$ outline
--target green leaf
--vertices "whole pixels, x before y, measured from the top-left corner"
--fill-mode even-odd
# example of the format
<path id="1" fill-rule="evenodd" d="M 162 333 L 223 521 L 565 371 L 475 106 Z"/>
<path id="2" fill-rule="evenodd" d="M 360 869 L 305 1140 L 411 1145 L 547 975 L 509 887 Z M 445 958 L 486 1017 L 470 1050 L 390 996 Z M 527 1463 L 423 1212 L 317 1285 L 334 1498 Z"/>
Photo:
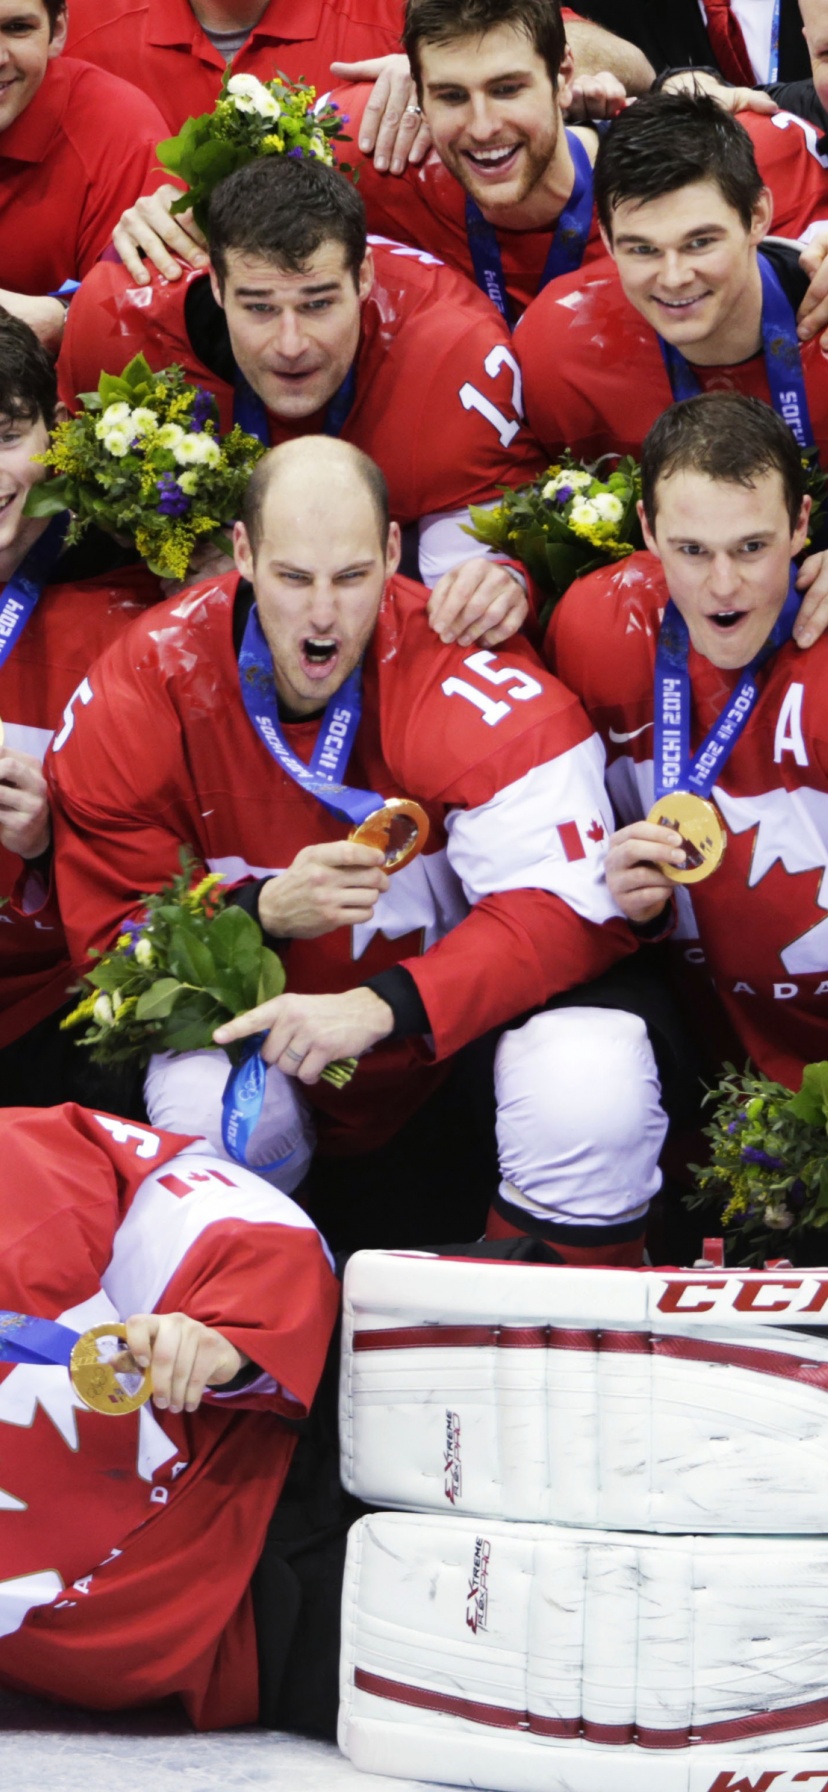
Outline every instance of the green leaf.
<path id="1" fill-rule="evenodd" d="M 215 978 L 216 967 L 212 952 L 195 934 L 181 925 L 174 929 L 170 944 L 171 969 L 178 972 L 185 981 L 204 987 Z"/>
<path id="2" fill-rule="evenodd" d="M 239 905 L 229 905 L 216 916 L 209 928 L 209 942 L 217 967 L 231 967 L 246 977 L 254 965 L 258 975 L 258 962 L 262 948 L 260 931 L 255 921 Z"/>
<path id="3" fill-rule="evenodd" d="M 139 997 L 134 1014 L 137 1020 L 156 1020 L 166 1018 L 171 1012 L 182 986 L 178 979 L 168 977 L 159 979 L 153 986 Z"/>
<path id="4" fill-rule="evenodd" d="M 286 974 L 281 959 L 269 948 L 262 949 L 256 1001 L 254 1005 L 258 1005 L 282 994 L 286 984 Z"/>
<path id="5" fill-rule="evenodd" d="M 44 481 L 30 488 L 23 510 L 25 516 L 44 518 L 53 516 L 70 507 L 71 501 L 70 494 L 74 497 L 74 481 L 65 475 L 57 478 Z"/>
<path id="6" fill-rule="evenodd" d="M 808 1124 L 819 1126 L 824 1126 L 828 1117 L 828 1061 L 821 1061 L 806 1066 L 800 1091 L 785 1104 L 787 1111 Z"/>

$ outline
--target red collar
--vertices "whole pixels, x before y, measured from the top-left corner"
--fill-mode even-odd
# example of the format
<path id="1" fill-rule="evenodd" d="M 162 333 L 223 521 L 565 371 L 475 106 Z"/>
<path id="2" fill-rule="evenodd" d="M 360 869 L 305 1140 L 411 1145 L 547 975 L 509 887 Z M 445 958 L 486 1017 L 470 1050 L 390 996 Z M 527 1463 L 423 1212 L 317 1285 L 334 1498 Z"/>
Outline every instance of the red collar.
<path id="1" fill-rule="evenodd" d="M 148 25 L 148 42 L 155 46 L 190 46 L 200 57 L 207 51 L 224 62 L 207 37 L 192 10 L 189 0 L 149 0 Z M 250 42 L 315 40 L 320 30 L 323 0 L 270 0 L 259 22 L 251 31 Z"/>
<path id="2" fill-rule="evenodd" d="M 58 58 L 49 62 L 43 81 L 24 111 L 0 135 L 0 157 L 31 164 L 42 163 L 53 148 L 70 98 L 73 74 L 81 65 L 73 59 Z"/>

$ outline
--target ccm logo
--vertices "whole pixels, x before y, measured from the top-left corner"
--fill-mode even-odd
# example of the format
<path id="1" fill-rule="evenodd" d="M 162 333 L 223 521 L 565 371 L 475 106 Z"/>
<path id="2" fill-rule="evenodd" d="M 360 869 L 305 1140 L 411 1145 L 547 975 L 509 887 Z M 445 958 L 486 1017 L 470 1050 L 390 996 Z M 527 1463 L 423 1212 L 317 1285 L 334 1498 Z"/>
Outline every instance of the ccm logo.
<path id="1" fill-rule="evenodd" d="M 783 1770 L 767 1770 L 754 1775 L 736 1774 L 728 1771 L 720 1772 L 707 1792 L 792 1792 L 792 1788 L 808 1785 L 812 1792 L 828 1792 L 828 1773 L 823 1769 L 807 1769 L 792 1774 Z"/>
<path id="2" fill-rule="evenodd" d="M 811 1275 L 783 1279 L 758 1277 L 747 1280 L 731 1275 L 700 1279 L 670 1279 L 657 1301 L 657 1310 L 662 1313 L 687 1315 L 732 1312 L 760 1317 L 771 1314 L 802 1314 L 821 1313 L 828 1307 L 828 1278 Z"/>

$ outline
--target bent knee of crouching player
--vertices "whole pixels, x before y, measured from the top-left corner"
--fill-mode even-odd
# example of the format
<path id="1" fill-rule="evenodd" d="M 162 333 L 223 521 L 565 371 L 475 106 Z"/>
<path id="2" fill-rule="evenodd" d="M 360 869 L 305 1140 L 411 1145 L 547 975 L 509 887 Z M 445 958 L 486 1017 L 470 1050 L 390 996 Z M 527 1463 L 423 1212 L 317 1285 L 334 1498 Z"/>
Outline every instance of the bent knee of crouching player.
<path id="1" fill-rule="evenodd" d="M 623 1010 L 566 1006 L 537 1014 L 521 1026 L 503 1033 L 494 1062 L 501 1186 L 486 1229 L 490 1237 L 526 1232 L 547 1240 L 568 1263 L 640 1264 L 648 1205 L 660 1186 L 659 1156 L 667 1128 L 655 1058 L 644 1021 Z"/>

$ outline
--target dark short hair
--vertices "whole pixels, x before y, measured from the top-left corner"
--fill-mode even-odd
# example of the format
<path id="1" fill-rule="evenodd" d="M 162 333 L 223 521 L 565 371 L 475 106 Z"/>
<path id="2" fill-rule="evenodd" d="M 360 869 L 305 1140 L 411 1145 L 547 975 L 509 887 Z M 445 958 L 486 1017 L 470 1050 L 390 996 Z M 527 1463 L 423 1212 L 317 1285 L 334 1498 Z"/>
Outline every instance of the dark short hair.
<path id="1" fill-rule="evenodd" d="M 29 326 L 0 308 L 0 417 L 32 424 L 41 419 L 49 430 L 54 426 L 57 399 L 57 380 L 54 363 Z"/>
<path id="2" fill-rule="evenodd" d="M 364 204 L 353 186 L 342 174 L 317 161 L 284 157 L 261 157 L 224 179 L 215 189 L 209 202 L 208 231 L 212 263 L 221 288 L 226 278 L 228 251 L 234 250 L 263 258 L 290 272 L 302 273 L 317 250 L 331 239 L 342 244 L 348 269 L 357 285 L 367 243 Z"/>
<path id="3" fill-rule="evenodd" d="M 420 45 L 432 43 L 447 43 L 462 38 L 482 36 L 500 26 L 510 26 L 523 32 L 546 65 L 554 89 L 566 48 L 566 37 L 558 0 L 407 0 L 403 37 L 403 41 L 419 91 L 421 84 Z"/>
<path id="4" fill-rule="evenodd" d="M 649 528 L 655 530 L 658 483 L 680 471 L 698 472 L 715 481 L 750 488 L 764 475 L 776 470 L 781 478 L 792 532 L 798 521 L 807 484 L 801 451 L 789 428 L 770 406 L 760 400 L 731 391 L 709 392 L 669 406 L 659 417 L 646 436 L 641 453 L 642 500 Z"/>
<path id="5" fill-rule="evenodd" d="M 59 18 L 66 12 L 67 0 L 44 0 L 44 5 L 49 18 L 50 32 L 50 39 L 52 38 Z"/>
<path id="6" fill-rule="evenodd" d="M 257 463 L 246 488 L 241 508 L 241 520 L 245 527 L 254 560 L 259 550 L 262 534 L 262 514 L 265 501 L 273 476 L 273 456 L 278 450 L 267 452 Z M 356 473 L 367 489 L 376 517 L 378 532 L 383 553 L 387 549 L 390 524 L 390 512 L 387 482 L 380 468 L 369 456 L 352 444 L 347 444 L 348 451 Z"/>
<path id="7" fill-rule="evenodd" d="M 644 204 L 696 182 L 713 181 L 727 203 L 738 215 L 748 230 L 763 186 L 750 137 L 735 117 L 725 111 L 709 94 L 660 93 L 644 95 L 618 117 L 601 138 L 594 171 L 595 199 L 601 224 L 611 240 L 614 208 L 623 203 Z"/>

